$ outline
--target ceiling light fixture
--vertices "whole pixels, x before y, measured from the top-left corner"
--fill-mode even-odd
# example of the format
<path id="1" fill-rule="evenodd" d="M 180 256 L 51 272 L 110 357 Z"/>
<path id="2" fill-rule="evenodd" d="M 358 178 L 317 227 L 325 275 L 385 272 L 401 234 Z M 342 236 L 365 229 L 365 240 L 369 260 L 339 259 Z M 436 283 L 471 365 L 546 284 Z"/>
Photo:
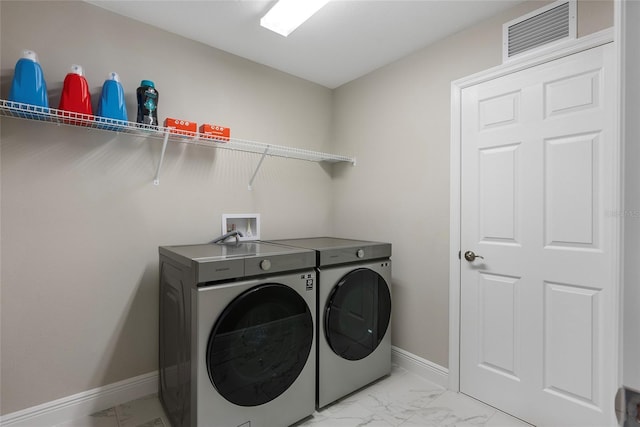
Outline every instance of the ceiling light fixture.
<path id="1" fill-rule="evenodd" d="M 287 36 L 330 1 L 328 0 L 280 0 L 260 19 L 260 25 L 287 38 Z"/>

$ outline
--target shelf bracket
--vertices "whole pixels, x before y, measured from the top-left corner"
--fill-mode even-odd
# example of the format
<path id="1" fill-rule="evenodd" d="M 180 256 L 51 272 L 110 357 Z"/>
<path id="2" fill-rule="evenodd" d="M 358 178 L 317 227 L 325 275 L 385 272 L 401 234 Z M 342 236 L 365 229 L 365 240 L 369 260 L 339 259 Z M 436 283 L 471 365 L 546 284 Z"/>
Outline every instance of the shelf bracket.
<path id="1" fill-rule="evenodd" d="M 168 141 L 169 136 L 169 132 L 167 130 L 164 135 L 163 145 L 160 159 L 157 168 L 153 183 L 157 186 L 158 184 L 159 186 L 159 176 L 160 172 L 163 162 Z"/>
<path id="2" fill-rule="evenodd" d="M 252 189 L 252 185 L 259 170 L 265 158 L 268 153 L 270 146 L 268 145 L 264 151 L 251 178 L 248 185 L 248 190 L 251 191 Z"/>

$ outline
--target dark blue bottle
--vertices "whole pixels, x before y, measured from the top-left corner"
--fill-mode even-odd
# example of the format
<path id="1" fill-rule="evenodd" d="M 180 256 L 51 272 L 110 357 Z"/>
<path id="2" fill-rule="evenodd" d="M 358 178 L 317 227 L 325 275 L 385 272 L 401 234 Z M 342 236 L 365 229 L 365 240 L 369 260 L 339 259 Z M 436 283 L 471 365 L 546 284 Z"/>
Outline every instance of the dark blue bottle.
<path id="1" fill-rule="evenodd" d="M 158 118 L 157 109 L 159 94 L 155 86 L 153 81 L 147 80 L 142 80 L 140 87 L 136 90 L 138 106 L 137 117 L 137 123 L 155 127 L 158 127 Z"/>

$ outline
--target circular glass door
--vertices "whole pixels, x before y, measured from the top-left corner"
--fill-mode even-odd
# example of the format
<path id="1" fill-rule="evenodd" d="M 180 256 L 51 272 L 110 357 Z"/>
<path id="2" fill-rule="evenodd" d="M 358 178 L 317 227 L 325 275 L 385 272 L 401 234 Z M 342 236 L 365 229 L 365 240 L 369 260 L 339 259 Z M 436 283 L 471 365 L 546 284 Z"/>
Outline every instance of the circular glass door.
<path id="1" fill-rule="evenodd" d="M 354 270 L 343 277 L 334 288 L 330 295 L 325 308 L 324 325 L 326 338 L 332 350 L 338 355 L 347 360 L 360 360 L 372 353 L 378 346 L 385 334 L 389 324 L 391 312 L 391 297 L 386 281 L 377 273 L 368 269 L 363 268 Z"/>
<path id="2" fill-rule="evenodd" d="M 296 379 L 306 364 L 313 341 L 313 318 L 305 301 L 296 291 L 282 284 L 269 283 L 257 286 L 240 295 L 229 304 L 217 320 L 209 338 L 207 352 L 207 366 L 210 379 L 219 394 L 232 403 L 242 406 L 257 406 L 271 401 L 287 390 Z"/>

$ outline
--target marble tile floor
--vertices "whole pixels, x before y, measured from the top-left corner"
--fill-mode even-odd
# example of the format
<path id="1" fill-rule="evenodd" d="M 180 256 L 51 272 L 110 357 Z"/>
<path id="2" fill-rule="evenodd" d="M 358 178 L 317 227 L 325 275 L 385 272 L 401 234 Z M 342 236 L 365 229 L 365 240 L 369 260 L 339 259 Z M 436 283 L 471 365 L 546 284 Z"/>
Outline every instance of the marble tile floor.
<path id="1" fill-rule="evenodd" d="M 531 427 L 531 426 L 464 395 L 445 390 L 439 386 L 401 368 L 394 367 L 391 375 L 338 401 L 296 424 L 296 427 L 425 427 L 433 426 L 452 427 Z M 60 424 L 54 427 L 171 427 L 157 396 L 151 395 L 94 414 L 84 418 L 73 420 Z"/>

